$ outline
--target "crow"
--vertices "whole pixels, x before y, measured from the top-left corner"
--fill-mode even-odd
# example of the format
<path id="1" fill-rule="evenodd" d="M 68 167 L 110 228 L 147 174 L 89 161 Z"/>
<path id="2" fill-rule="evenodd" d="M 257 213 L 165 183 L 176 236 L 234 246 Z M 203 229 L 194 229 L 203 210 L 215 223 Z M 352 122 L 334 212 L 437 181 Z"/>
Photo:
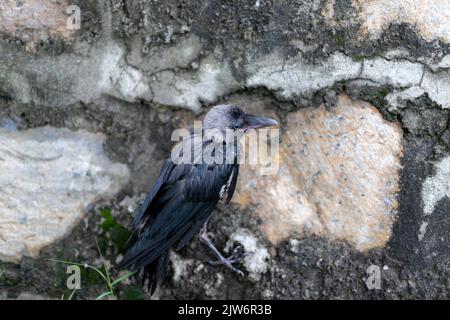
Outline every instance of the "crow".
<path id="1" fill-rule="evenodd" d="M 229 132 L 235 133 L 279 124 L 275 120 L 244 113 L 238 105 L 219 105 L 214 107 L 206 114 L 202 124 L 201 134 L 191 132 L 188 138 L 179 143 L 172 151 L 171 159 L 166 160 L 155 183 L 145 199 L 132 224 L 134 235 L 129 248 L 118 266 L 119 269 L 129 269 L 134 272 L 143 270 L 143 285 L 148 279 L 148 291 L 152 295 L 159 284 L 163 281 L 168 264 L 170 249 L 180 250 L 187 245 L 194 235 L 200 233 L 200 240 L 210 248 L 218 259 L 214 264 L 221 264 L 242 275 L 244 274 L 232 265 L 237 260 L 232 257 L 224 258 L 207 236 L 206 230 L 208 219 L 220 201 L 227 203 L 231 200 L 235 189 L 239 171 L 238 154 L 239 141 L 237 133 L 232 139 L 226 137 Z M 205 161 L 205 154 L 214 160 Z M 215 132 L 207 137 L 207 132 Z"/>

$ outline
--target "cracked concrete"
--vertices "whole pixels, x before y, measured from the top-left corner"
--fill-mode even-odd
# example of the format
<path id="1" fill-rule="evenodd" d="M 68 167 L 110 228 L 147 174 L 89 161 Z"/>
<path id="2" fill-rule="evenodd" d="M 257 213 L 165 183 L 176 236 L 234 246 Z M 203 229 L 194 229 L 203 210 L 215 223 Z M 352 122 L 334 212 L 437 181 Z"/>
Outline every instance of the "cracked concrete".
<path id="1" fill-rule="evenodd" d="M 364 60 L 363 70 L 362 71 L 358 78 L 368 79 L 380 85 L 391 85 L 396 88 L 403 87 L 409 87 L 420 84 L 424 72 L 424 68 L 421 64 L 415 63 L 405 60 L 396 60 L 392 61 L 378 58 L 380 59 L 368 60 Z"/>
<path id="2" fill-rule="evenodd" d="M 264 58 L 248 67 L 249 78 L 246 86 L 253 87 L 263 86 L 274 91 L 281 97 L 285 99 L 290 99 L 300 96 L 309 96 L 324 88 L 331 87 L 338 82 L 345 81 L 369 81 L 378 86 L 388 85 L 398 89 L 386 99 L 392 108 L 399 106 L 397 99 L 406 100 L 428 93 L 429 97 L 444 108 L 449 108 L 450 79 L 448 71 L 434 68 L 439 71 L 432 71 L 421 63 L 399 58 L 390 60 L 382 58 L 366 59 L 360 62 L 346 57 L 340 53 L 337 53 L 325 61 L 321 61 L 318 65 L 305 65 L 302 61 L 301 56 L 288 61 L 278 62 L 283 59 L 274 55 Z M 445 60 L 440 65 L 445 67 Z"/>
<path id="3" fill-rule="evenodd" d="M 263 86 L 278 93 L 282 97 L 286 99 L 302 95 L 310 95 L 321 89 L 332 86 L 335 82 L 355 78 L 361 73 L 361 69 L 362 63 L 355 62 L 350 58 L 340 53 L 336 53 L 326 61 L 315 66 L 304 63 L 300 57 L 284 62 L 282 58 L 275 54 L 265 57 L 247 66 L 248 79 L 245 84 L 250 87 L 256 87 Z"/>
<path id="4" fill-rule="evenodd" d="M 320 58 L 313 62 L 305 60 L 302 54 L 286 59 L 281 52 L 275 51 L 267 55 L 254 56 L 250 50 L 246 55 L 246 59 L 236 63 L 244 70 L 237 71 L 233 61 L 225 56 L 223 49 L 217 49 L 208 55 L 204 55 L 204 46 L 197 35 L 182 35 L 177 43 L 153 47 L 143 55 L 145 45 L 140 37 L 133 37 L 126 47 L 111 38 L 111 34 L 105 30 L 105 34 L 99 44 L 89 50 L 79 43 L 75 44 L 74 53 L 62 55 L 51 60 L 24 53 L 20 55 L 19 60 L 29 75 L 26 79 L 21 72 L 5 73 L 3 77 L 9 92 L 16 99 L 25 103 L 35 101 L 47 105 L 69 105 L 77 101 L 79 96 L 86 104 L 98 99 L 103 95 L 109 95 L 129 102 L 146 101 L 168 106 L 187 107 L 198 113 L 203 105 L 213 103 L 223 96 L 246 87 L 253 88 L 264 87 L 277 93 L 281 99 L 291 99 L 295 97 L 310 97 L 320 90 L 331 87 L 338 82 L 361 80 L 371 81 L 380 86 L 390 85 L 397 89 L 407 89 L 416 86 L 422 88 L 430 97 L 444 108 L 448 108 L 449 90 L 448 57 L 444 56 L 440 62 L 411 60 L 402 49 L 379 53 L 389 58 L 368 58 L 356 59 L 341 52 L 332 53 L 327 59 Z M 36 94 L 44 82 L 54 89 L 51 95 Z M 107 8 L 103 14 L 103 28 L 107 30 L 112 23 L 113 16 L 106 14 Z M 11 59 L 5 54 L 4 65 L 10 68 L 16 63 L 17 57 Z M 75 81 L 81 77 L 83 81 Z"/>
<path id="5" fill-rule="evenodd" d="M 234 79 L 229 66 L 227 62 L 219 62 L 212 57 L 207 57 L 201 61 L 197 71 L 190 73 L 176 73 L 172 71 L 162 71 L 154 75 L 151 86 L 154 93 L 153 101 L 160 104 L 181 107 L 187 107 L 196 112 L 201 110 L 202 103 L 209 104 L 214 103 L 219 97 L 238 89 L 239 85 Z"/>

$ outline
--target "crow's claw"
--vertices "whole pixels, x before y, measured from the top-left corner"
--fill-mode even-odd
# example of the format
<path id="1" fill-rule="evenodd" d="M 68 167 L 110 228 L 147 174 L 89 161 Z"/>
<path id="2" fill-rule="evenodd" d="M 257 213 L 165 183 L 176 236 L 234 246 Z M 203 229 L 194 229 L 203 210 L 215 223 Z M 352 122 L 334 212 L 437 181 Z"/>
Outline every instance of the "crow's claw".
<path id="1" fill-rule="evenodd" d="M 240 259 L 233 257 L 235 256 L 231 256 L 227 258 L 225 258 L 223 257 L 218 260 L 213 261 L 209 261 L 209 264 L 216 266 L 219 265 L 223 265 L 230 269 L 232 271 L 240 275 L 240 276 L 244 276 L 244 273 L 240 270 L 234 267 L 233 264 L 234 263 L 238 262 Z"/>
<path id="2" fill-rule="evenodd" d="M 206 244 L 211 250 L 217 258 L 218 260 L 208 262 L 212 265 L 224 265 L 232 271 L 244 277 L 244 273 L 240 270 L 234 267 L 232 263 L 238 262 L 244 256 L 241 252 L 238 259 L 234 253 L 239 249 L 240 249 L 240 245 L 233 250 L 233 254 L 229 257 L 225 259 L 222 254 L 220 252 L 214 245 L 208 237 L 207 233 L 206 232 L 206 222 L 205 224 L 199 236 L 200 236 L 200 240 Z"/>

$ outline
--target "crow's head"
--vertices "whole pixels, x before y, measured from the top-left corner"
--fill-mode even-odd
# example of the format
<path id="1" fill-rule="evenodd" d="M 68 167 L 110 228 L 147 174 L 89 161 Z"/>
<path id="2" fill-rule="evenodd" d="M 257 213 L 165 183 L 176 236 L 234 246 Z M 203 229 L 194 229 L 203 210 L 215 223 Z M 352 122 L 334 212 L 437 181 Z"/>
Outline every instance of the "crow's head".
<path id="1" fill-rule="evenodd" d="M 255 129 L 270 126 L 278 125 L 278 122 L 272 119 L 248 114 L 244 113 L 237 105 L 219 105 L 212 108 L 206 115 L 203 122 L 204 129 L 217 129 L 221 130 L 230 129 L 236 130 L 240 129 L 246 131 L 250 129 Z"/>

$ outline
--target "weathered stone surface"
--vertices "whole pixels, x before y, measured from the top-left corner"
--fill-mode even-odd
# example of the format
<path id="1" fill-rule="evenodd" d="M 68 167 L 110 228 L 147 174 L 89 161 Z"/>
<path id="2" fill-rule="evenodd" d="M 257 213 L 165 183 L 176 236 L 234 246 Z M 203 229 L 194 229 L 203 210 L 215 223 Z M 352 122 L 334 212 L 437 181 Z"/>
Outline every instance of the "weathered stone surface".
<path id="1" fill-rule="evenodd" d="M 431 99 L 435 101 L 445 108 L 450 108 L 450 71 L 446 70 L 448 71 L 443 71 L 438 73 L 426 72 L 423 79 L 421 87 L 427 92 Z"/>
<path id="2" fill-rule="evenodd" d="M 396 95 L 401 94 L 401 100 L 410 100 L 426 93 L 433 100 L 444 108 L 449 108 L 449 73 L 444 66 L 440 72 L 432 72 L 425 70 L 423 64 L 410 62 L 406 59 L 392 60 L 381 58 L 356 61 L 339 53 L 337 53 L 327 60 L 321 61 L 317 65 L 306 64 L 300 55 L 296 58 L 286 61 L 276 54 L 270 55 L 248 65 L 247 74 L 248 72 L 247 86 L 252 87 L 263 86 L 273 91 L 284 99 L 290 99 L 301 96 L 310 97 L 319 90 L 330 87 L 343 80 L 352 81 L 362 81 L 381 86 L 391 86 L 398 89 Z M 391 95 L 387 99 L 393 109 L 399 105 L 397 99 Z"/>
<path id="3" fill-rule="evenodd" d="M 198 71 L 189 73 L 176 73 L 172 71 L 163 71 L 155 75 L 152 85 L 152 90 L 154 94 L 154 102 L 166 105 L 181 107 L 187 107 L 197 112 L 201 110 L 201 102 L 212 103 L 216 101 L 219 97 L 235 90 L 239 87 L 231 72 L 230 68 L 227 62 L 219 62 L 212 57 L 208 57 L 201 61 Z"/>
<path id="4" fill-rule="evenodd" d="M 41 248 L 66 235 L 81 218 L 89 204 L 102 197 L 113 196 L 128 181 L 129 173 L 127 167 L 121 164 L 111 162 L 103 151 L 104 136 L 83 131 L 72 132 L 67 129 L 58 129 L 49 127 L 19 131 L 0 130 L 1 143 L 0 148 L 0 169 L 2 173 L 0 180 L 0 260 L 18 262 L 24 255 L 36 258 Z"/>
<path id="5" fill-rule="evenodd" d="M 422 197 L 424 205 L 424 215 L 431 215 L 433 211 L 438 202 L 446 197 L 450 198 L 450 157 L 446 157 L 438 162 L 436 165 L 436 171 L 434 175 L 426 179 L 423 184 Z"/>
<path id="6" fill-rule="evenodd" d="M 423 65 L 417 63 L 413 63 L 406 60 L 395 61 L 391 61 L 384 59 L 376 59 L 372 60 L 365 60 L 362 73 L 361 72 L 360 78 L 369 79 L 377 83 L 391 85 L 395 87 L 410 87 L 419 84 L 423 75 L 424 70 Z"/>
<path id="7" fill-rule="evenodd" d="M 112 41 L 105 42 L 106 50 L 99 48 L 100 58 L 100 62 L 95 54 L 84 60 L 83 71 L 89 71 L 92 65 L 98 68 L 96 73 L 92 73 L 92 78 L 88 81 L 87 85 L 92 85 L 93 91 L 90 87 L 88 92 L 92 92 L 91 96 L 86 96 L 85 101 L 88 102 L 104 94 L 110 95 L 128 102 L 135 102 L 140 99 L 145 100 L 151 100 L 153 97 L 152 92 L 142 71 L 127 64 L 124 58 L 126 54 L 124 48 Z M 85 88 L 81 87 L 77 90 L 82 90 Z M 99 64 L 96 63 L 98 60 Z"/>
<path id="8" fill-rule="evenodd" d="M 401 144 L 402 133 L 398 124 L 386 122 L 372 105 L 358 101 L 351 101 L 347 96 L 340 96 L 337 106 L 328 111 L 323 107 L 299 111 L 289 115 L 287 123 L 286 134 L 282 137 L 280 169 L 277 175 L 259 176 L 257 169 L 242 168 L 239 183 L 234 201 L 244 207 L 255 206 L 254 215 L 262 221 L 262 229 L 268 240 L 274 244 L 296 235 L 314 234 L 323 236 L 333 240 L 346 240 L 359 250 L 365 250 L 386 245 L 390 238 L 397 208 L 396 194 L 399 187 L 398 181 L 402 148 Z"/>
<path id="9" fill-rule="evenodd" d="M 413 86 L 409 88 L 404 90 L 396 90 L 390 93 L 386 96 L 386 100 L 389 104 L 391 110 L 396 110 L 399 108 L 404 106 L 407 101 L 412 100 L 421 96 L 426 92 L 420 87 L 418 86 Z"/>
<path id="10" fill-rule="evenodd" d="M 233 242 L 240 244 L 243 248 L 246 254 L 243 260 L 244 267 L 248 273 L 249 271 L 249 277 L 254 281 L 260 280 L 262 274 L 266 273 L 268 270 L 268 262 L 270 257 L 268 249 L 254 236 L 250 230 L 241 228 L 231 234 L 229 238 L 229 244 Z"/>
<path id="11" fill-rule="evenodd" d="M 439 71 L 439 69 L 449 69 L 450 67 L 450 54 L 447 54 L 438 62 L 434 64 L 431 64 L 430 67 L 434 72 Z"/>
<path id="12" fill-rule="evenodd" d="M 383 31 L 393 23 L 407 23 L 415 27 L 422 37 L 430 41 L 436 40 L 440 40 L 444 42 L 450 42 L 450 3 L 445 0 L 401 0 L 397 1 L 381 0 L 352 0 L 352 5 L 357 9 L 360 20 L 362 24 L 361 31 L 361 37 L 379 37 Z"/>
<path id="13" fill-rule="evenodd" d="M 194 66 L 201 54 L 201 51 L 203 47 L 199 37 L 193 34 L 192 34 L 185 37 L 183 37 L 177 42 L 171 45 L 166 45 L 159 47 L 154 47 L 150 48 L 150 52 L 146 55 L 142 52 L 143 48 L 142 40 L 139 37 L 133 38 L 133 45 L 127 55 L 127 59 L 128 63 L 148 73 L 153 74 L 164 70 L 180 68 L 189 68 L 190 66 Z"/>
<path id="14" fill-rule="evenodd" d="M 20 40 L 24 42 L 29 50 L 33 50 L 39 41 L 48 41 L 52 39 L 56 40 L 60 39 L 69 40 L 73 39 L 75 30 L 67 28 L 68 15 L 65 14 L 71 3 L 65 0 L 51 1 L 25 0 L 23 1 L 2 1 L 0 4 L 0 34 L 6 35 Z"/>
<path id="15" fill-rule="evenodd" d="M 245 87 L 266 87 L 286 99 L 304 96 L 308 99 L 318 91 L 334 85 L 338 82 L 361 79 L 371 81 L 379 85 L 392 85 L 399 90 L 418 85 L 436 102 L 448 109 L 448 77 L 445 56 L 439 63 L 428 57 L 421 57 L 421 63 L 409 58 L 410 53 L 407 48 L 387 49 L 378 53 L 388 58 L 367 58 L 331 51 L 328 57 L 319 57 L 313 61 L 305 58 L 305 53 L 320 50 L 319 44 L 308 43 L 301 39 L 292 39 L 289 44 L 301 52 L 286 59 L 282 50 L 274 50 L 266 55 L 251 50 L 245 51 L 242 56 L 229 56 L 226 48 L 216 48 L 206 55 L 204 42 L 197 34 L 184 34 L 189 28 L 181 28 L 176 42 L 166 41 L 160 46 L 149 46 L 139 36 L 134 36 L 126 47 L 111 35 L 114 24 L 108 3 L 99 2 L 98 7 L 102 21 L 101 40 L 88 48 L 85 43 L 78 42 L 73 45 L 73 52 L 50 58 L 22 55 L 11 57 L 4 51 L 5 66 L 20 66 L 12 71 L 0 76 L 0 81 L 5 82 L 8 93 L 23 102 L 37 101 L 46 105 L 70 105 L 80 100 L 88 104 L 106 95 L 133 103 L 143 101 L 178 107 L 186 107 L 198 112 L 204 103 L 213 103 L 225 95 Z M 405 1 L 398 4 L 385 5 L 385 1 L 353 2 L 354 10 L 363 17 L 370 15 L 373 26 L 373 34 L 377 34 L 395 22 L 405 22 L 417 27 L 419 32 L 425 30 L 422 26 L 429 26 L 426 30 L 436 30 L 430 21 L 440 21 L 442 14 L 436 5 L 430 5 L 417 1 Z M 19 11 L 24 13 L 50 6 L 49 13 L 61 11 L 67 5 L 64 1 L 47 4 L 25 0 L 24 9 Z M 339 5 L 330 0 L 324 6 L 323 14 L 332 22 L 346 26 L 348 16 L 337 19 Z M 57 27 L 35 26 L 40 33 L 46 30 L 68 31 L 63 25 L 64 15 Z M 53 95 L 38 94 L 43 83 L 52 88 Z M 13 4 L 7 4 L 4 13 L 16 17 L 12 8 Z M 395 17 L 394 21 L 385 14 L 386 7 Z M 433 72 L 424 71 L 423 63 L 428 64 Z M 439 24 L 439 30 L 449 30 L 444 24 Z M 14 29 L 21 36 L 27 32 Z M 23 74 L 25 70 L 29 75 L 25 78 Z M 314 5 L 310 10 L 316 10 Z"/>
<path id="16" fill-rule="evenodd" d="M 296 95 L 307 94 L 311 94 L 320 89 L 331 86 L 338 81 L 356 78 L 360 72 L 362 64 L 354 61 L 350 58 L 338 52 L 326 61 L 316 66 L 305 64 L 302 60 L 300 56 L 296 59 L 284 62 L 277 54 L 265 57 L 249 66 L 247 71 L 250 75 L 247 81 L 247 86 L 253 87 L 264 86 L 273 91 L 279 92 L 281 96 L 288 98 Z"/>

